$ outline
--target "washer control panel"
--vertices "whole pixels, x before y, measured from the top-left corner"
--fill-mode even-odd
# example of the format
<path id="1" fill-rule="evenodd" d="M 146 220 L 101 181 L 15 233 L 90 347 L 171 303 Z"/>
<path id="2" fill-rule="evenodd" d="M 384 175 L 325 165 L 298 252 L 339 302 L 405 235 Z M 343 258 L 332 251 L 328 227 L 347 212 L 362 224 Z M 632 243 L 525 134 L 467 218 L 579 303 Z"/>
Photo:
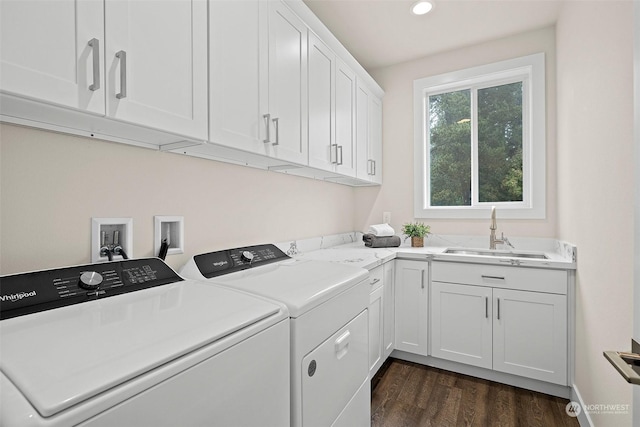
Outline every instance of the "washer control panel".
<path id="1" fill-rule="evenodd" d="M 249 268 L 291 258 L 272 244 L 259 245 L 230 249 L 202 254 L 195 256 L 194 261 L 199 270 L 204 277 L 210 278 L 239 271 Z"/>
<path id="2" fill-rule="evenodd" d="M 0 277 L 0 320 L 74 304 L 176 282 L 183 280 L 171 268 L 158 258 L 127 260 L 70 267 L 26 273 Z"/>

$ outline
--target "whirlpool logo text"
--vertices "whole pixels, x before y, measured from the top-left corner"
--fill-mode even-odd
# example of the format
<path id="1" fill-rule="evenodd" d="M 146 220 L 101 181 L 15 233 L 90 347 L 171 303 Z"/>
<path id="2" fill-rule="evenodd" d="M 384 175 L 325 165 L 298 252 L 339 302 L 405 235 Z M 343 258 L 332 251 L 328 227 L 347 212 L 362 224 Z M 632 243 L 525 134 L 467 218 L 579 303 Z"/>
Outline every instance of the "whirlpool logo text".
<path id="1" fill-rule="evenodd" d="M 9 301 L 11 302 L 15 302 L 20 300 L 24 298 L 37 296 L 36 295 L 36 290 L 29 292 L 22 292 L 14 294 L 6 295 L 0 295 L 0 301 L 3 302 Z"/>

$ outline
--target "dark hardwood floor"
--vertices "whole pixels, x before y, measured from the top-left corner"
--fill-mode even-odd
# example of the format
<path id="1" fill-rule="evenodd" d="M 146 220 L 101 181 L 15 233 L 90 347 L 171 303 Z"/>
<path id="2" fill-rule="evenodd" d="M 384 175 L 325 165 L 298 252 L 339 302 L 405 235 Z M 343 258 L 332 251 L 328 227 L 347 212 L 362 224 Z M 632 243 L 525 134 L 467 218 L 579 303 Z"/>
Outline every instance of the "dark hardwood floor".
<path id="1" fill-rule="evenodd" d="M 445 427 L 451 426 L 506 427 L 527 426 L 552 427 L 579 426 L 577 419 L 566 415 L 565 408 L 568 400 L 464 375 L 390 358 L 372 380 L 371 427 L 415 427 L 422 426 Z"/>

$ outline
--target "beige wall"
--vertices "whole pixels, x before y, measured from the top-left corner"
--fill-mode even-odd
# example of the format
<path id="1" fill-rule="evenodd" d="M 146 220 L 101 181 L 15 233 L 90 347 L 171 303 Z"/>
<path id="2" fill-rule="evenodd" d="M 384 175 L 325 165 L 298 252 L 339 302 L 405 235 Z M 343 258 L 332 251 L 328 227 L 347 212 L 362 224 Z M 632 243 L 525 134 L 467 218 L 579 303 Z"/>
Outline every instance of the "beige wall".
<path id="1" fill-rule="evenodd" d="M 555 31 L 553 27 L 543 29 L 432 56 L 372 71 L 372 75 L 385 91 L 383 103 L 383 175 L 384 185 L 380 188 L 365 188 L 356 190 L 356 229 L 364 230 L 369 224 L 381 222 L 383 211 L 390 211 L 392 215 L 391 225 L 398 230 L 404 222 L 413 221 L 413 152 L 414 148 L 413 127 L 413 80 L 544 51 L 546 58 L 547 142 L 546 206 L 547 214 L 545 220 L 500 220 L 499 229 L 508 236 L 556 237 L 556 147 L 555 136 L 556 130 L 555 89 Z M 441 220 L 427 219 L 423 221 L 431 225 L 431 232 L 438 234 L 455 234 L 488 235 L 489 220 Z"/>
<path id="2" fill-rule="evenodd" d="M 354 227 L 354 190 L 350 187 L 238 166 L 118 144 L 2 124 L 0 128 L 0 273 L 4 274 L 90 262 L 91 217 L 133 217 L 134 243 L 133 256 L 153 256 L 153 215 L 181 215 L 185 217 L 185 254 L 167 256 L 168 263 L 178 269 L 191 255 L 217 249 L 352 231 Z"/>
<path id="3" fill-rule="evenodd" d="M 557 23 L 558 95 L 558 236 L 578 245 L 577 293 L 576 386 L 586 404 L 631 404 L 631 386 L 624 381 L 602 355 L 603 350 L 629 349 L 632 330 L 633 179 L 632 30 L 632 2 L 603 1 L 597 2 L 566 2 Z M 631 415 L 606 415 L 590 414 L 595 426 L 631 426 Z"/>

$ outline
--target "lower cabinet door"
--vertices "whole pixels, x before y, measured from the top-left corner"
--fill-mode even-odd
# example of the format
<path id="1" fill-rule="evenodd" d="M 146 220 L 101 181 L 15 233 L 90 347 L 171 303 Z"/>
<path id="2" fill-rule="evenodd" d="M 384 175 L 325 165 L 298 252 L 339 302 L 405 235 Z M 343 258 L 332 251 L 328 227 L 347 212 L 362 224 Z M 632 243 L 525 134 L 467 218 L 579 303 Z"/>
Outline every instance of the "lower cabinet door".
<path id="1" fill-rule="evenodd" d="M 383 266 L 384 273 L 383 318 L 383 362 L 390 355 L 394 348 L 395 340 L 395 265 L 395 261 L 385 263 Z"/>
<path id="2" fill-rule="evenodd" d="M 368 307 L 369 321 L 369 362 L 370 376 L 373 376 L 383 362 L 383 347 L 382 343 L 383 333 L 383 287 L 379 287 L 370 294 L 370 302 Z"/>
<path id="3" fill-rule="evenodd" d="M 395 270 L 395 349 L 426 356 L 428 351 L 427 345 L 428 327 L 427 323 L 428 297 L 428 262 L 409 260 L 396 260 Z"/>
<path id="4" fill-rule="evenodd" d="M 431 355 L 435 357 L 490 369 L 492 368 L 492 288 L 435 282 L 431 283 Z"/>
<path id="5" fill-rule="evenodd" d="M 499 371 L 563 385 L 567 385 L 567 297 L 563 295 L 500 289 L 493 289 L 494 307 L 494 338 L 493 369 Z"/>

